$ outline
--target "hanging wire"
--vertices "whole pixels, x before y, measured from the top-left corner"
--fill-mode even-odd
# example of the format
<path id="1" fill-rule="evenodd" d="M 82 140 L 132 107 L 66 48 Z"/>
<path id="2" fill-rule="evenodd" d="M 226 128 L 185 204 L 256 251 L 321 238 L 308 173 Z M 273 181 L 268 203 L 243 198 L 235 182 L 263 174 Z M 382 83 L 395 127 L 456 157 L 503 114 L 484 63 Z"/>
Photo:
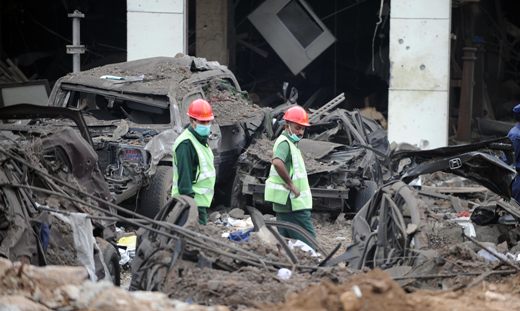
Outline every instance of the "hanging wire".
<path id="1" fill-rule="evenodd" d="M 374 60 L 375 40 L 379 26 L 382 22 L 382 16 L 384 0 L 381 0 L 380 3 L 380 7 L 378 15 L 378 21 L 376 24 L 373 35 L 372 42 L 372 51 L 371 66 L 373 73 L 375 70 Z"/>
<path id="2" fill-rule="evenodd" d="M 321 21 L 324 21 L 330 18 L 331 17 L 343 12 L 349 9 L 359 5 L 363 3 L 369 1 L 367 0 L 363 0 L 359 1 L 359 0 L 354 3 L 345 7 L 330 14 L 326 16 L 321 18 Z"/>

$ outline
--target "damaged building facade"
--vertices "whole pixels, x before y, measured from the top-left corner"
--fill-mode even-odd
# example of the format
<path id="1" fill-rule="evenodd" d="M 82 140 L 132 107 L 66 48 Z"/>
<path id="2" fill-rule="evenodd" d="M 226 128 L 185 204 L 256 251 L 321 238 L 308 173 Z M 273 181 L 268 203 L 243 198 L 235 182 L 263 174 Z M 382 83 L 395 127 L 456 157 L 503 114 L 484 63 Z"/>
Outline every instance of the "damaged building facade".
<path id="1" fill-rule="evenodd" d="M 514 13 L 519 4 L 512 0 L 402 0 L 321 1 L 313 0 L 174 0 L 110 2 L 88 1 L 39 2 L 6 0 L 0 6 L 0 308 L 55 310 L 92 308 L 96 309 L 207 310 L 303 310 L 448 309 L 518 309 L 520 305 L 516 292 L 520 268 L 520 204 L 512 198 L 511 184 L 517 173 L 510 164 L 514 156 L 510 141 L 505 135 L 512 126 L 510 111 L 520 98 L 517 40 L 520 32 Z M 309 112 L 310 125 L 298 145 L 305 163 L 313 204 L 313 222 L 318 236 L 314 237 L 298 225 L 277 219 L 263 195 L 271 164 L 273 143 L 284 129 L 283 113 L 298 103 Z M 211 103 L 215 116 L 208 142 L 215 158 L 216 187 L 207 225 L 199 225 L 196 201 L 186 196 L 171 197 L 173 167 L 171 149 L 177 136 L 190 124 L 186 112 L 191 101 L 202 98 Z M 308 243 L 283 237 L 281 229 L 297 231 Z"/>
<path id="2" fill-rule="evenodd" d="M 347 109 L 370 107 L 369 111 L 376 110 L 388 120 L 390 141 L 409 143 L 423 149 L 447 146 L 449 136 L 462 143 L 503 133 L 508 125 L 494 121 L 511 122 L 509 111 L 518 96 L 516 39 L 519 33 L 513 14 L 517 8 L 516 2 L 511 0 L 449 1 L 353 1 L 345 3 L 338 1 L 240 1 L 164 0 L 154 2 L 133 0 L 114 4 L 101 4 L 94 1 L 44 4 L 34 1 L 7 1 L 3 4 L 1 50 L 6 72 L 11 76 L 10 82 L 21 82 L 10 73 L 8 59 L 30 78 L 47 78 L 51 85 L 72 69 L 70 59 L 63 47 L 72 43 L 71 19 L 66 15 L 77 9 L 85 15 L 81 20 L 81 45 L 88 48 L 81 58 L 81 68 L 87 69 L 104 64 L 157 56 L 173 56 L 180 52 L 216 61 L 229 67 L 236 75 L 243 89 L 250 93 L 255 103 L 265 106 L 275 106 L 281 102 L 279 94 L 282 83 L 286 81 L 300 90 L 299 103 L 314 109 L 344 91 L 348 100 L 342 106 Z M 57 16 L 52 22 L 47 16 Z M 302 58 L 291 57 L 296 54 Z"/>

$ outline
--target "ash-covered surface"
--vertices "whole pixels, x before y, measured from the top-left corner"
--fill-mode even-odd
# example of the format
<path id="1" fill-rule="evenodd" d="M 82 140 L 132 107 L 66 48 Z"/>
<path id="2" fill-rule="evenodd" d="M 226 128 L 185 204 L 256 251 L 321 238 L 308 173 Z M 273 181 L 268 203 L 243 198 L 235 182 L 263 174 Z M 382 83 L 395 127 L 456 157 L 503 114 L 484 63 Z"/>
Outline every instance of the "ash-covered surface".
<path id="1" fill-rule="evenodd" d="M 266 163 L 270 163 L 272 159 L 273 153 L 272 149 L 273 149 L 274 142 L 265 137 L 263 137 L 254 141 L 248 148 L 245 152 L 247 155 L 258 159 Z M 311 174 L 326 171 L 332 171 L 338 168 L 341 164 L 336 162 L 330 161 L 321 161 L 310 156 L 310 154 L 302 150 L 302 154 L 308 174 Z"/>
<path id="2" fill-rule="evenodd" d="M 229 272 L 216 269 L 200 268 L 194 262 L 180 261 L 170 272 L 163 290 L 171 298 L 183 301 L 192 301 L 199 304 L 208 305 L 221 304 L 236 310 L 250 308 L 257 308 L 266 303 L 279 303 L 285 300 L 289 294 L 297 292 L 312 284 L 317 284 L 324 280 L 334 283 L 342 282 L 353 273 L 343 265 L 330 268 L 321 268 L 313 273 L 294 272 L 289 280 L 282 280 L 277 277 L 276 271 L 270 271 L 262 268 L 247 266 L 233 272 Z M 350 223 L 343 219 L 338 219 L 335 223 L 331 223 L 323 217 L 317 216 L 313 218 L 319 242 L 327 251 L 331 251 L 339 242 L 343 244 L 342 250 L 350 241 Z M 234 230 L 210 222 L 207 226 L 198 226 L 197 230 L 206 235 L 217 238 L 255 253 L 267 260 L 270 258 L 274 260 L 282 261 L 286 260 L 280 249 L 271 249 L 253 236 L 250 241 L 242 243 L 231 242 L 221 236 L 223 232 Z M 294 252 L 298 258 L 301 265 L 315 265 L 325 257 L 315 258 L 297 248 Z"/>
<path id="3" fill-rule="evenodd" d="M 119 90 L 123 92 L 159 95 L 167 95 L 172 85 L 176 84 L 188 78 L 193 74 L 190 70 L 191 58 L 187 56 L 177 58 L 167 57 L 158 57 L 127 62 L 106 65 L 77 73 L 72 73 L 64 77 L 62 81 L 64 83 L 77 84 L 111 90 Z M 128 82 L 117 80 L 111 80 L 101 79 L 100 76 L 109 75 L 128 78 Z M 143 81 L 138 81 L 130 82 L 132 78 L 143 76 Z"/>
<path id="4" fill-rule="evenodd" d="M 248 97 L 246 93 L 238 91 L 227 82 L 220 80 L 212 80 L 204 89 L 206 95 L 208 100 L 212 106 L 216 121 L 220 124 L 229 124 L 246 121 L 250 118 L 256 117 L 260 114 L 263 114 L 262 109 L 251 101 Z"/>
<path id="5" fill-rule="evenodd" d="M 81 264 L 78 259 L 73 238 L 73 232 L 70 225 L 55 217 L 51 217 L 49 245 L 46 254 L 47 263 L 53 265 L 81 266 Z"/>
<path id="6" fill-rule="evenodd" d="M 170 298 L 185 301 L 193 301 L 200 304 L 209 305 L 218 304 L 225 305 L 235 310 L 239 310 L 247 308 L 255 308 L 267 303 L 278 303 L 284 301 L 288 295 L 304 288 L 312 284 L 316 284 L 325 279 L 337 282 L 346 279 L 351 273 L 345 268 L 334 268 L 324 269 L 313 274 L 305 273 L 293 273 L 290 279 L 285 281 L 277 278 L 276 272 L 267 271 L 254 267 L 246 267 L 234 272 L 228 272 L 219 270 L 198 268 L 191 264 L 176 266 L 175 270 L 171 271 L 165 291 Z"/>

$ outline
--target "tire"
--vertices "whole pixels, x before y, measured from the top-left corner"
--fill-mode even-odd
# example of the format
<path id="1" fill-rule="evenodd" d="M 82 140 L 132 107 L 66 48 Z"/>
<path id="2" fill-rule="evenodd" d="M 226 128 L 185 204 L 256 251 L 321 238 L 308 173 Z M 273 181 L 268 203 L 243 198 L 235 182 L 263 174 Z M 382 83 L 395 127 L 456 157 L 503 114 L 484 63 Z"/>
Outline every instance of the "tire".
<path id="1" fill-rule="evenodd" d="M 120 256 L 118 251 L 115 246 L 114 246 L 105 240 L 100 238 L 96 238 L 96 241 L 101 251 L 103 260 L 107 268 L 110 275 L 110 278 L 115 286 L 120 286 L 121 280 L 121 268 L 119 264 Z M 100 268 L 96 267 L 96 271 L 99 277 L 101 276 L 99 270 L 101 270 L 102 277 L 105 277 L 104 270 L 101 264 Z"/>
<path id="2" fill-rule="evenodd" d="M 153 219 L 159 211 L 166 203 L 170 197 L 173 180 L 173 171 L 171 166 L 158 166 L 155 175 L 151 178 L 151 182 L 146 188 L 142 188 L 140 192 L 140 197 L 137 212 L 142 215 Z"/>

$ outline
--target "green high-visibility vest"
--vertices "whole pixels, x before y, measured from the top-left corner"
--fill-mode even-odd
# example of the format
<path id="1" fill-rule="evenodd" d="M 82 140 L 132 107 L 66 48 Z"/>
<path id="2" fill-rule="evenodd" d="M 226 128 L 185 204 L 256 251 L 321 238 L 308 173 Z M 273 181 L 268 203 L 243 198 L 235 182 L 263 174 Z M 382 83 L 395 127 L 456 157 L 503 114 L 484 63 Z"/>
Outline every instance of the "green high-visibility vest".
<path id="1" fill-rule="evenodd" d="M 196 178 L 192 188 L 195 194 L 194 199 L 199 207 L 210 207 L 214 194 L 214 189 L 216 178 L 216 171 L 214 165 L 214 157 L 211 148 L 200 143 L 194 135 L 186 128 L 175 141 L 173 148 L 173 162 L 174 166 L 173 171 L 173 183 L 171 195 L 176 196 L 180 195 L 178 188 L 178 175 L 176 153 L 175 151 L 179 145 L 181 143 L 186 140 L 190 140 L 196 151 L 199 162 Z"/>
<path id="2" fill-rule="evenodd" d="M 293 183 L 297 187 L 301 194 L 296 199 L 292 193 L 284 187 L 285 182 L 278 174 L 274 166 L 271 165 L 269 176 L 265 185 L 264 199 L 267 201 L 285 205 L 290 197 L 292 210 L 293 211 L 312 209 L 312 196 L 309 185 L 304 161 L 300 151 L 292 141 L 282 134 L 278 138 L 275 142 L 273 149 L 273 154 L 280 143 L 284 141 L 287 141 L 290 147 L 292 166 L 291 164 L 289 174 Z"/>

